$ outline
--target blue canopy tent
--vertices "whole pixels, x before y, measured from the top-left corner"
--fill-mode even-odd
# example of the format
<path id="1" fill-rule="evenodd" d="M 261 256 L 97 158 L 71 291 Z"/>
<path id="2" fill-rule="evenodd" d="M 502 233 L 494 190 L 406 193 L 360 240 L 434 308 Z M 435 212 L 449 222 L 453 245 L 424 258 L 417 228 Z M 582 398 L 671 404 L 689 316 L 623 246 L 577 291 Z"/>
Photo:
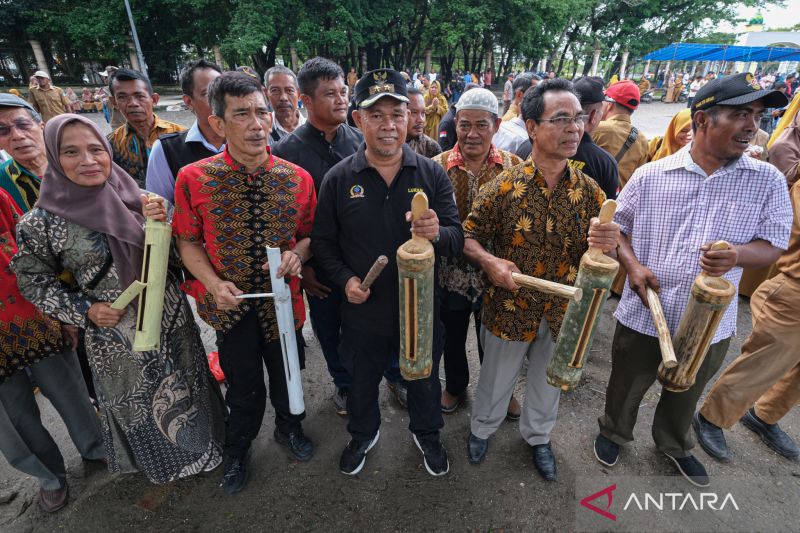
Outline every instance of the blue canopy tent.
<path id="1" fill-rule="evenodd" d="M 642 59 L 656 61 L 731 61 L 750 62 L 779 61 L 800 61 L 800 48 L 768 47 L 758 47 L 712 44 L 674 43 L 668 46 L 645 55 Z"/>

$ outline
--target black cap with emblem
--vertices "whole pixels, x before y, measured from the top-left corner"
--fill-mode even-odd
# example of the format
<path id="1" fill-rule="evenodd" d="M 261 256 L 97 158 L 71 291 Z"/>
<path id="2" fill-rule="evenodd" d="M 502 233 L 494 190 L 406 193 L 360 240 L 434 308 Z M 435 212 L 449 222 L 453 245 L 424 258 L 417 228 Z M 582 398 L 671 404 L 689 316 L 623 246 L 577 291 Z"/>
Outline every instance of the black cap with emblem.
<path id="1" fill-rule="evenodd" d="M 370 106 L 386 95 L 402 102 L 408 102 L 406 81 L 400 73 L 394 70 L 388 69 L 377 69 L 366 73 L 357 83 L 355 87 L 355 101 L 357 106 L 361 108 L 366 108 Z"/>
<path id="2" fill-rule="evenodd" d="M 763 100 L 764 106 L 768 108 L 780 108 L 788 105 L 788 98 L 779 91 L 771 89 L 762 89 L 751 73 L 742 73 L 718 78 L 709 82 L 698 91 L 693 101 L 691 109 L 692 115 L 698 110 L 705 110 L 718 105 L 731 106 L 741 106 L 759 100 Z"/>

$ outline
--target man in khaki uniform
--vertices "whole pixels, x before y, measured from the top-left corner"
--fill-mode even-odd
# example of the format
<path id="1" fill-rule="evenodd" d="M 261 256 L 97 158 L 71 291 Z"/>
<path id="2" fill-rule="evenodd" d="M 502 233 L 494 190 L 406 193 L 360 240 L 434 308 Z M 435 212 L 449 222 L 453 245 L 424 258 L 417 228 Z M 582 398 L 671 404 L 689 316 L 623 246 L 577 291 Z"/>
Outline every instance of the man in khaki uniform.
<path id="1" fill-rule="evenodd" d="M 64 93 L 62 89 L 52 85 L 50 77 L 45 71 L 37 71 L 34 75 L 38 83 L 38 87 L 31 87 L 28 101 L 42 117 L 43 121 L 46 122 L 55 117 L 61 114 L 67 113 L 71 104 Z"/>
<path id="2" fill-rule="evenodd" d="M 781 256 L 776 265 L 780 274 L 760 285 L 751 298 L 751 308 L 753 327 L 751 334 L 742 347 L 742 353 L 725 371 L 712 388 L 700 410 L 694 415 L 693 426 L 702 447 L 710 456 L 722 461 L 728 461 L 730 457 L 723 430 L 731 428 L 737 421 L 758 434 L 768 446 L 784 457 L 794 459 L 800 457 L 800 448 L 777 424 L 800 400 L 800 326 L 800 187 L 795 183 L 790 192 L 794 213 L 794 219 L 788 249 Z"/>
<path id="3" fill-rule="evenodd" d="M 619 175 L 619 186 L 621 190 L 635 170 L 647 162 L 648 142 L 644 134 L 633 126 L 631 122 L 631 116 L 639 105 L 640 95 L 638 86 L 631 81 L 623 81 L 610 86 L 606 91 L 606 101 L 603 119 L 592 134 L 592 138 L 597 145 L 611 154 L 618 161 Z"/>

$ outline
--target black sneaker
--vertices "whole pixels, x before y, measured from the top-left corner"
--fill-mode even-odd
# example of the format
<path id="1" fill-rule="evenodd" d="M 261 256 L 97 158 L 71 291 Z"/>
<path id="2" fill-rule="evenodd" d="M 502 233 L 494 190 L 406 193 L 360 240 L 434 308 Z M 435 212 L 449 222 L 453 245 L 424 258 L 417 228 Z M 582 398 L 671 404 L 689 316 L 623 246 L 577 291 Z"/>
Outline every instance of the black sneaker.
<path id="1" fill-rule="evenodd" d="M 248 454 L 241 458 L 230 458 L 225 470 L 220 486 L 228 494 L 233 494 L 242 490 L 246 484 L 249 476 L 249 471 L 248 467 L 249 461 L 249 451 Z"/>
<path id="2" fill-rule="evenodd" d="M 362 470 L 365 464 L 366 454 L 375 446 L 378 441 L 380 436 L 379 430 L 371 441 L 357 441 L 352 438 L 342 453 L 340 460 L 340 470 L 343 474 L 350 475 L 356 475 Z"/>
<path id="3" fill-rule="evenodd" d="M 414 442 L 423 455 L 425 468 L 431 476 L 441 476 L 447 474 L 449 470 L 449 463 L 446 451 L 438 438 L 434 441 L 423 441 L 421 444 L 416 435 L 413 435 Z"/>
<path id="4" fill-rule="evenodd" d="M 617 462 L 619 455 L 620 446 L 601 434 L 599 434 L 594 441 L 594 453 L 597 460 L 602 464 L 609 467 L 613 467 Z"/>
<path id="5" fill-rule="evenodd" d="M 387 384 L 394 397 L 401 407 L 407 408 L 407 387 L 406 383 L 402 381 L 394 382 L 387 381 Z"/>
<path id="6" fill-rule="evenodd" d="M 761 440 L 772 449 L 787 459 L 797 459 L 800 455 L 800 450 L 792 438 L 781 429 L 778 424 L 768 424 L 759 418 L 755 413 L 754 408 L 750 408 L 740 420 L 743 425 L 760 436 Z"/>
<path id="7" fill-rule="evenodd" d="M 332 398 L 337 414 L 341 416 L 347 416 L 348 414 L 347 405 L 348 389 L 343 387 L 337 387 L 336 392 Z"/>
<path id="8" fill-rule="evenodd" d="M 304 435 L 302 428 L 298 427 L 296 431 L 288 433 L 284 433 L 276 427 L 274 431 L 274 437 L 277 442 L 287 448 L 295 459 L 299 461 L 306 461 L 310 460 L 314 453 L 314 447 L 312 441 Z"/>
<path id="9" fill-rule="evenodd" d="M 673 457 L 665 453 L 665 455 L 673 461 L 679 471 L 689 482 L 698 487 L 704 488 L 710 486 L 710 479 L 703 465 L 693 456 L 679 458 Z"/>

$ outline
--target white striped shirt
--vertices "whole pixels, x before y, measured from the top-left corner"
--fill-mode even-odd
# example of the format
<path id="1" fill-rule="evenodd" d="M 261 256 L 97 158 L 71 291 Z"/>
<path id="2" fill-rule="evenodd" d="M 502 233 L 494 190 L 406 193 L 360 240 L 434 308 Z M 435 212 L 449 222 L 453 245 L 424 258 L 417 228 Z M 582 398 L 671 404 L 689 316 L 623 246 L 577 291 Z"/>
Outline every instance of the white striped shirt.
<path id="1" fill-rule="evenodd" d="M 689 152 L 691 144 L 671 156 L 638 168 L 618 197 L 618 209 L 614 218 L 624 234 L 632 236 L 632 247 L 638 261 L 653 271 L 661 286 L 660 297 L 670 331 L 674 334 L 687 304 L 693 281 L 700 272 L 700 245 L 720 240 L 736 245 L 762 239 L 783 250 L 787 249 L 793 215 L 785 178 L 774 166 L 745 156 L 718 170 L 709 176 L 693 161 Z M 658 336 L 650 313 L 627 283 L 614 316 L 625 326 L 647 335 Z M 716 343 L 733 335 L 736 328 L 737 303 L 735 298 L 726 311 L 712 342 Z M 738 287 L 743 269 L 736 267 L 723 276 Z"/>

